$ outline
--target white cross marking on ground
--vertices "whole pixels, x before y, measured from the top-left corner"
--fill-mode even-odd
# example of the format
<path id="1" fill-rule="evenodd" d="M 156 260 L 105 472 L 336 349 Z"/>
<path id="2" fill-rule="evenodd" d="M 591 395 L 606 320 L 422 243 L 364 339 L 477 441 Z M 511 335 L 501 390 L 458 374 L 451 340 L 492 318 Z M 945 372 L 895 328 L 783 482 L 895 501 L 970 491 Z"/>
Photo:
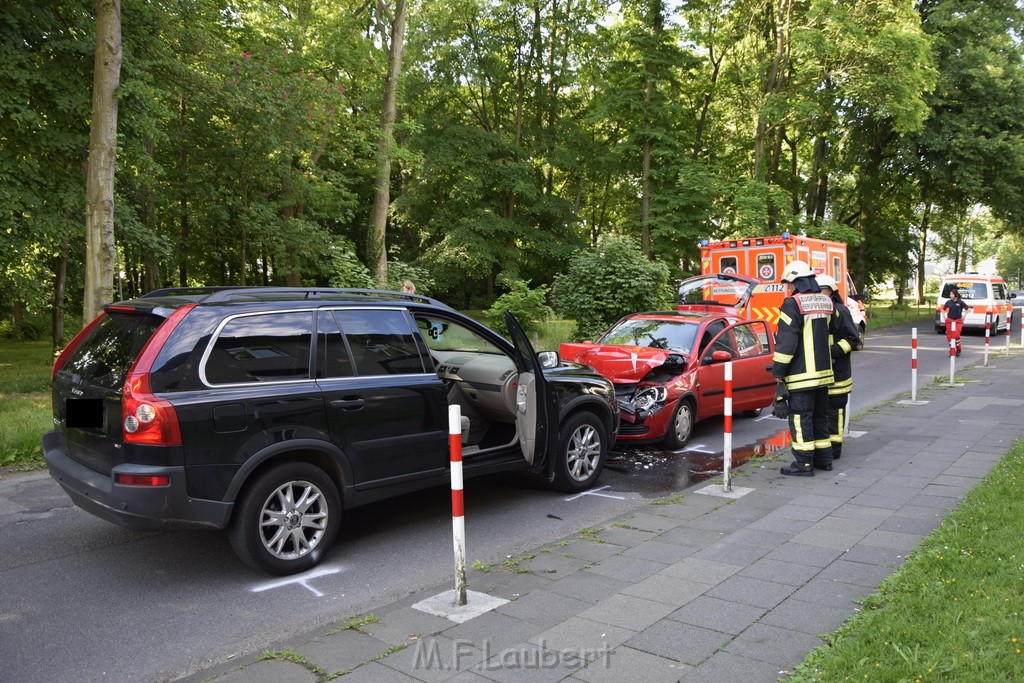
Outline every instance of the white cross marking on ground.
<path id="1" fill-rule="evenodd" d="M 312 587 L 306 582 L 312 579 L 327 575 L 335 574 L 341 572 L 340 568 L 323 568 L 297 576 L 270 582 L 258 585 L 251 588 L 251 592 L 256 593 L 292 584 L 298 584 L 309 590 L 317 597 L 323 597 L 324 594 Z"/>
<path id="2" fill-rule="evenodd" d="M 619 500 L 623 500 L 626 499 L 622 496 L 611 495 L 599 493 L 599 492 L 610 488 L 610 484 L 599 488 L 583 492 L 565 499 L 565 502 L 571 502 L 583 496 L 591 495 Z"/>

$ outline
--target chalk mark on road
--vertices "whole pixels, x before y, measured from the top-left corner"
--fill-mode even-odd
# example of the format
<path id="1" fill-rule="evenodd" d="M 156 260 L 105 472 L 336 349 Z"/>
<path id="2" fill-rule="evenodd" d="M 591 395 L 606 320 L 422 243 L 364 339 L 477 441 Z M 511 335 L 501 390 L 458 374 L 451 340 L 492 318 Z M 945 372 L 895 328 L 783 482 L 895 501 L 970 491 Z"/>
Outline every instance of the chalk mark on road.
<path id="1" fill-rule="evenodd" d="M 573 496 L 566 498 L 564 502 L 569 502 L 574 501 L 583 496 L 588 496 L 588 495 L 619 500 L 625 500 L 625 496 L 621 496 L 599 493 L 599 492 L 610 488 L 610 485 L 606 485 L 589 491 L 585 491 Z"/>
<path id="2" fill-rule="evenodd" d="M 318 578 L 323 576 L 335 574 L 340 572 L 341 568 L 321 568 L 308 573 L 258 585 L 251 588 L 251 592 L 256 593 L 294 584 L 300 585 L 312 592 L 317 597 L 323 597 L 324 594 L 307 583 L 311 579 Z"/>

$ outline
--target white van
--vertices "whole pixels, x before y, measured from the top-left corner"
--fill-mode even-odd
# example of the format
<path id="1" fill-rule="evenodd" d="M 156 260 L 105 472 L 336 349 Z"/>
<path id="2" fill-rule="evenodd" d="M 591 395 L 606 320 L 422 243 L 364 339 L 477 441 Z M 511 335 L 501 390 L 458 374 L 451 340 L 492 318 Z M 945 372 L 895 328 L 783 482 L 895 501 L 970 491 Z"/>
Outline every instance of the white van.
<path id="1" fill-rule="evenodd" d="M 954 287 L 958 289 L 961 297 L 972 308 L 965 314 L 963 324 L 964 328 L 984 329 L 988 319 L 992 334 L 1006 330 L 1008 318 L 1012 310 L 1011 295 L 1003 278 L 999 276 L 973 273 L 947 275 L 943 278 L 938 297 L 935 320 L 935 332 L 945 333 L 945 313 L 942 306 L 949 300 L 949 293 Z"/>

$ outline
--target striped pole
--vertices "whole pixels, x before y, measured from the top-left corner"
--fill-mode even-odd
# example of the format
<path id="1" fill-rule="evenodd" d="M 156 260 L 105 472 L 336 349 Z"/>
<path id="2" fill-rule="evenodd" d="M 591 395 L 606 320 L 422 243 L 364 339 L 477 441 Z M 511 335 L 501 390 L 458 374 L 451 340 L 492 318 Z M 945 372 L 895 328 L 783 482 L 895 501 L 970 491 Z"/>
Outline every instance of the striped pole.
<path id="1" fill-rule="evenodd" d="M 1011 332 L 1013 321 L 1013 310 L 1011 307 L 1007 315 L 1007 320 L 1005 340 L 1005 352 L 1007 356 L 1009 356 L 1010 350 L 1010 340 Z"/>
<path id="2" fill-rule="evenodd" d="M 918 369 L 917 365 L 918 355 L 917 353 L 918 331 L 915 326 L 912 330 L 912 351 L 911 355 L 912 381 L 912 402 L 917 402 L 917 373 Z"/>
<path id="3" fill-rule="evenodd" d="M 457 606 L 467 605 L 467 592 L 463 482 L 461 427 L 461 407 L 457 404 L 449 406 L 449 443 L 451 478 L 452 514 Z"/>
<path id="4" fill-rule="evenodd" d="M 992 316 L 987 307 L 985 308 L 985 341 L 984 362 L 984 366 L 988 367 L 990 345 L 991 327 Z"/>
<path id="5" fill-rule="evenodd" d="M 725 364 L 724 372 L 725 388 L 724 411 L 724 446 L 723 457 L 724 491 L 732 491 L 731 471 L 732 463 L 732 426 L 733 404 L 733 371 L 732 362 L 728 360 Z"/>
<path id="6" fill-rule="evenodd" d="M 956 343 L 955 339 L 950 339 L 950 357 L 949 363 L 950 375 L 949 382 L 950 386 L 954 386 L 955 382 L 954 378 L 955 372 Z M 953 323 L 954 327 L 953 328 L 955 331 L 955 321 L 948 321 L 947 324 Z"/>

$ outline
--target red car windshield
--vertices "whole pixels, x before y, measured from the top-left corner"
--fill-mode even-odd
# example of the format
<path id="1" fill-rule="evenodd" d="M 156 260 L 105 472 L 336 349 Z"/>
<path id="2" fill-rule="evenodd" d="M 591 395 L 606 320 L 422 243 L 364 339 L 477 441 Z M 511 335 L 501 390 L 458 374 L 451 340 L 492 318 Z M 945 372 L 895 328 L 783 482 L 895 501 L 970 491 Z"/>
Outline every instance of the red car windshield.
<path id="1" fill-rule="evenodd" d="M 619 323 L 600 338 L 599 343 L 603 344 L 641 346 L 678 352 L 684 354 L 689 354 L 692 350 L 699 325 L 690 322 L 649 319 L 629 319 Z"/>

